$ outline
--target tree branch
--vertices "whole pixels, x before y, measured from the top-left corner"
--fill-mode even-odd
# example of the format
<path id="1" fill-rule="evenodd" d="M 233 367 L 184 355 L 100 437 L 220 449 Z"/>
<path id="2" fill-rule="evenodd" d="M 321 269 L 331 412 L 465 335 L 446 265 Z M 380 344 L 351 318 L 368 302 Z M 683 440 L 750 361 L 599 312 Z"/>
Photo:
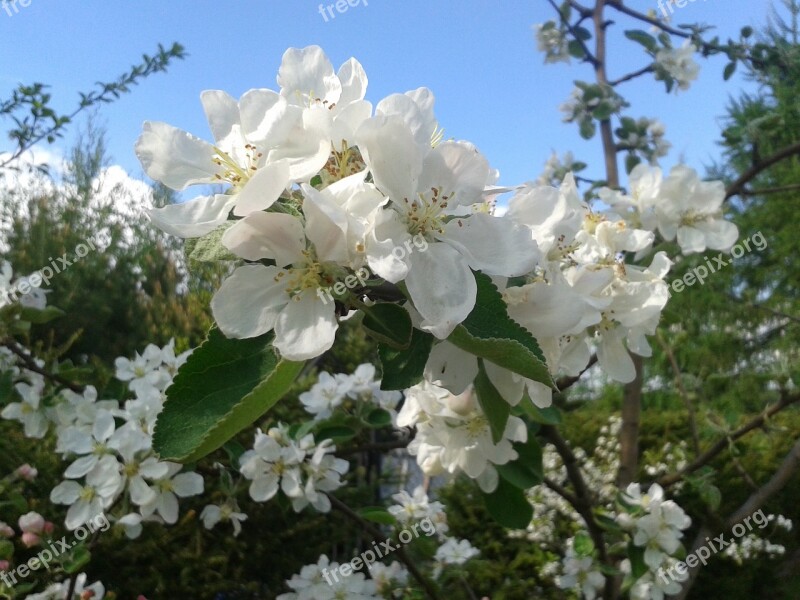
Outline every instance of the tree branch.
<path id="1" fill-rule="evenodd" d="M 7 348 L 22 361 L 24 368 L 40 375 L 79 394 L 83 393 L 85 388 L 58 375 L 50 372 L 38 366 L 32 356 L 27 353 L 24 348 L 11 338 L 7 338 L 1 341 L 0 345 Z"/>
<path id="2" fill-rule="evenodd" d="M 743 174 L 732 184 L 728 188 L 726 192 L 725 200 L 742 193 L 748 183 L 765 170 L 775 164 L 789 157 L 800 154 L 800 141 L 779 151 L 754 165 Z"/>
<path id="3" fill-rule="evenodd" d="M 663 476 L 658 482 L 663 487 L 668 487 L 680 481 L 687 475 L 693 473 L 707 464 L 726 449 L 733 442 L 741 438 L 756 429 L 761 427 L 773 416 L 784 409 L 800 400 L 800 394 L 792 396 L 783 396 L 780 401 L 768 408 L 760 415 L 725 437 L 719 440 L 712 446 L 684 468 L 677 472 Z"/>
<path id="4" fill-rule="evenodd" d="M 343 502 L 331 494 L 326 494 L 330 500 L 333 507 L 359 525 L 373 536 L 376 541 L 386 539 L 385 534 L 377 527 L 359 515 Z M 400 560 L 408 569 L 411 574 L 421 586 L 429 600 L 441 600 L 438 594 L 431 583 L 419 570 L 415 563 L 410 559 L 403 546 L 398 546 L 395 551 Z"/>

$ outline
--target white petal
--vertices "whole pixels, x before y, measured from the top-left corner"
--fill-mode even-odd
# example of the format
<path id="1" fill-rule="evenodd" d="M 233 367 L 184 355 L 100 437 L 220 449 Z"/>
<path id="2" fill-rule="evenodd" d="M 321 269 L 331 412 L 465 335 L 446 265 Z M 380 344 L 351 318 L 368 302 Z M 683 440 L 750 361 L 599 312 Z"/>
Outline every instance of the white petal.
<path id="1" fill-rule="evenodd" d="M 285 359 L 295 361 L 307 360 L 321 355 L 332 347 L 338 326 L 334 303 L 324 303 L 314 290 L 307 290 L 291 299 L 280 313 L 275 324 L 275 338 L 274 345 Z"/>
<path id="2" fill-rule="evenodd" d="M 605 372 L 613 379 L 621 383 L 628 383 L 634 380 L 636 374 L 634 364 L 621 339 L 621 331 L 617 328 L 604 334 L 597 350 L 598 361 Z"/>
<path id="3" fill-rule="evenodd" d="M 51 492 L 50 497 L 50 501 L 56 504 L 72 504 L 79 498 L 82 488 L 76 481 L 64 481 L 54 488 Z"/>
<path id="4" fill-rule="evenodd" d="M 478 363 L 476 358 L 472 355 L 447 342 L 441 342 L 434 347 L 429 356 L 424 373 L 426 380 L 445 388 L 452 393 L 456 395 L 463 393 L 474 380 L 478 373 Z"/>
<path id="5" fill-rule="evenodd" d="M 242 132 L 251 143 L 261 145 L 265 148 L 270 148 L 282 143 L 301 118 L 302 114 L 296 111 L 290 113 L 287 100 L 274 91 L 266 89 L 254 89 L 245 93 L 240 100 L 239 107 L 241 118 Z"/>
<path id="6" fill-rule="evenodd" d="M 466 218 L 456 218 L 446 224 L 444 234 L 441 239 L 454 247 L 462 254 L 473 269 L 482 271 L 490 275 L 517 276 L 531 272 L 538 262 L 539 254 L 537 244 L 531 237 L 529 230 L 507 218 L 495 217 L 485 213 L 478 213 Z"/>
<path id="7" fill-rule="evenodd" d="M 73 462 L 65 471 L 64 476 L 71 479 L 82 477 L 88 473 L 97 465 L 98 459 L 97 455 L 88 455 L 80 458 Z"/>
<path id="8" fill-rule="evenodd" d="M 279 312 L 290 300 L 285 288 L 285 284 L 279 279 L 275 280 L 281 270 L 274 267 L 266 267 L 259 265 L 248 265 L 239 268 L 228 278 L 224 282 L 213 298 L 211 304 L 213 315 L 222 332 L 228 337 L 243 338 L 257 337 L 273 329 Z"/>
<path id="9" fill-rule="evenodd" d="M 226 221 L 231 208 L 235 200 L 235 196 L 221 195 L 199 197 L 189 201 L 149 210 L 145 212 L 153 223 L 168 234 L 184 238 L 193 238 L 200 237 L 209 233 Z"/>
<path id="10" fill-rule="evenodd" d="M 225 148 L 226 144 L 222 142 L 230 137 L 234 128 L 238 128 L 240 119 L 237 101 L 224 91 L 216 90 L 208 90 L 201 93 L 201 100 L 211 132 L 218 146 L 227 152 L 231 148 Z"/>
<path id="11" fill-rule="evenodd" d="M 338 101 L 338 105 L 344 105 L 363 100 L 365 96 L 368 83 L 368 79 L 365 71 L 362 65 L 355 58 L 351 58 L 341 66 L 337 74 L 337 76 L 341 84 L 342 90 L 341 95 Z"/>
<path id="12" fill-rule="evenodd" d="M 167 524 L 173 524 L 177 522 L 179 511 L 179 507 L 177 497 L 172 492 L 165 492 L 160 495 L 157 508 L 158 512 Z"/>
<path id="13" fill-rule="evenodd" d="M 181 190 L 192 184 L 215 182 L 214 176 L 218 170 L 213 161 L 216 152 L 212 145 L 186 132 L 162 122 L 145 122 L 142 134 L 136 142 L 135 151 L 145 171 L 149 177 L 173 189 Z"/>
<path id="14" fill-rule="evenodd" d="M 290 181 L 289 166 L 285 161 L 269 164 L 258 170 L 246 184 L 238 196 L 234 210 L 234 214 L 238 216 L 245 216 L 256 211 L 262 211 L 273 205 L 288 186 Z"/>
<path id="15" fill-rule="evenodd" d="M 376 187 L 398 203 L 402 203 L 404 199 L 415 200 L 419 178 L 422 171 L 423 152 L 406 125 L 397 117 L 376 116 L 364 123 L 357 132 L 357 142 L 373 175 Z"/>
<path id="16" fill-rule="evenodd" d="M 313 243 L 317 253 L 317 257 L 322 261 L 328 261 L 340 263 L 347 263 L 349 256 L 347 241 L 348 219 L 345 211 L 330 198 L 305 183 L 302 187 L 305 197 L 303 208 L 306 218 L 306 237 Z"/>
<path id="17" fill-rule="evenodd" d="M 188 472 L 177 475 L 172 481 L 174 493 L 180 497 L 187 497 L 202 494 L 204 487 L 204 481 L 202 476 L 194 472 Z"/>
<path id="18" fill-rule="evenodd" d="M 290 48 L 284 53 L 277 80 L 282 89 L 280 93 L 290 99 L 299 93 L 302 97 L 308 97 L 312 100 L 316 99 L 327 100 L 329 105 L 338 102 L 342 91 L 342 85 L 336 76 L 332 64 L 319 46 L 313 45 L 302 49 Z"/>
<path id="19" fill-rule="evenodd" d="M 248 260 L 255 261 L 265 258 L 274 259 L 279 267 L 287 266 L 302 260 L 306 245 L 306 241 L 302 223 L 297 217 L 282 213 L 255 212 L 239 221 L 225 232 L 221 240 L 223 245 L 235 254 Z"/>
<path id="20" fill-rule="evenodd" d="M 436 188 L 449 195 L 454 193 L 455 197 L 448 201 L 448 205 L 470 205 L 481 201 L 483 191 L 489 176 L 490 168 L 488 162 L 473 145 L 465 142 L 446 141 L 440 144 L 426 157 L 424 168 L 420 178 L 419 189 L 425 191 Z"/>
<path id="21" fill-rule="evenodd" d="M 440 339 L 444 339 L 467 317 L 474 307 L 476 298 L 477 286 L 474 276 L 465 260 L 454 248 L 442 243 L 433 243 L 426 252 L 418 252 L 410 255 L 411 269 L 405 280 L 415 307 L 423 318 L 421 329 L 431 332 Z"/>

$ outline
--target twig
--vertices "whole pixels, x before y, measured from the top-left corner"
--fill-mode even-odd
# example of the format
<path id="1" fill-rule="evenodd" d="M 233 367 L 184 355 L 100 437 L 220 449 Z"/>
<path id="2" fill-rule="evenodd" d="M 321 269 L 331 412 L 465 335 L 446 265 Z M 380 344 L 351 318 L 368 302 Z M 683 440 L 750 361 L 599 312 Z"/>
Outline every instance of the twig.
<path id="1" fill-rule="evenodd" d="M 653 72 L 655 70 L 652 64 L 630 73 L 626 75 L 615 80 L 608 82 L 612 87 L 631 80 L 636 78 L 647 73 Z"/>
<path id="2" fill-rule="evenodd" d="M 568 29 L 573 38 L 578 42 L 585 54 L 585 61 L 590 63 L 596 68 L 598 64 L 598 60 L 589 49 L 582 38 L 578 34 L 574 27 L 570 24 L 556 4 L 554 0 L 547 0 L 553 8 L 559 15 L 561 21 Z"/>
<path id="3" fill-rule="evenodd" d="M 790 191 L 800 190 L 800 184 L 791 184 L 789 185 L 759 189 L 744 189 L 739 192 L 740 195 L 745 196 L 757 196 Z"/>
<path id="4" fill-rule="evenodd" d="M 726 192 L 725 200 L 739 194 L 744 190 L 747 183 L 748 183 L 762 172 L 773 165 L 789 157 L 800 154 L 800 142 L 797 142 L 760 161 L 749 169 L 743 174 L 732 184 L 728 188 Z"/>
<path id="5" fill-rule="evenodd" d="M 429 600 L 441 600 L 433 586 L 423 574 L 421 573 L 416 565 L 407 554 L 403 546 L 398 546 L 395 551 L 399 559 L 408 569 L 411 574 L 422 587 Z M 331 502 L 333 507 L 358 524 L 372 535 L 377 540 L 384 539 L 385 535 L 381 530 L 359 515 L 343 502 L 331 494 L 326 494 Z"/>
<path id="6" fill-rule="evenodd" d="M 28 370 L 41 375 L 50 380 L 69 389 L 74 392 L 80 394 L 84 392 L 84 387 L 68 380 L 54 373 L 52 373 L 38 366 L 33 358 L 14 339 L 7 338 L 1 341 L 0 345 L 5 347 L 22 360 L 24 367 Z"/>
<path id="7" fill-rule="evenodd" d="M 780 401 L 768 408 L 760 415 L 730 434 L 719 440 L 715 444 L 678 472 L 663 476 L 658 482 L 663 487 L 668 487 L 680 481 L 687 475 L 693 473 L 707 464 L 727 448 L 732 443 L 754 430 L 762 426 L 773 416 L 785 408 L 799 401 L 800 394 L 793 396 L 783 396 Z"/>
<path id="8" fill-rule="evenodd" d="M 671 347 L 663 337 L 661 330 L 658 330 L 656 336 L 667 356 L 673 370 L 676 384 L 686 406 L 689 418 L 690 431 L 692 438 L 693 448 L 695 456 L 700 455 L 700 444 L 695 411 L 694 406 L 683 384 L 682 374 L 673 351 Z"/>

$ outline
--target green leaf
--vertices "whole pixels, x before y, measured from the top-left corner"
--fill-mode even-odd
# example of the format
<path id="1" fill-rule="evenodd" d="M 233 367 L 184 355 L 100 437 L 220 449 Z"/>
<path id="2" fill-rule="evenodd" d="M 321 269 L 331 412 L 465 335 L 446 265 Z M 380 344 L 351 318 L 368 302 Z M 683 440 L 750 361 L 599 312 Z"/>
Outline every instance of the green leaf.
<path id="1" fill-rule="evenodd" d="M 22 307 L 20 318 L 33 324 L 45 324 L 65 315 L 66 313 L 60 309 L 54 306 L 49 306 L 41 310 L 28 307 Z"/>
<path id="2" fill-rule="evenodd" d="M 573 39 L 568 41 L 568 53 L 573 57 L 580 60 L 586 58 L 586 53 L 582 44 L 578 41 Z"/>
<path id="3" fill-rule="evenodd" d="M 543 479 L 543 458 L 542 449 L 530 431 L 527 443 L 517 443 L 513 445 L 519 456 L 513 462 L 502 465 L 496 467 L 500 476 L 513 486 L 523 490 L 529 489 L 541 483 Z"/>
<path id="4" fill-rule="evenodd" d="M 66 573 L 71 575 L 80 572 L 91 560 L 91 552 L 87 549 L 85 545 L 81 544 L 73 549 L 68 559 L 64 562 L 63 567 Z"/>
<path id="5" fill-rule="evenodd" d="M 545 358 L 535 338 L 525 329 L 509 317 L 501 294 L 488 276 L 481 273 L 475 273 L 478 286 L 476 306 L 467 318 L 453 331 L 448 340 L 461 349 L 525 377 L 555 388 L 555 384 L 545 362 Z"/>
<path id="6" fill-rule="evenodd" d="M 406 350 L 398 350 L 383 344 L 379 345 L 378 352 L 382 367 L 383 376 L 381 383 L 381 390 L 404 390 L 417 384 L 423 379 L 424 369 L 433 346 L 434 336 L 429 333 L 414 329 L 412 335 L 410 344 Z"/>
<path id="7" fill-rule="evenodd" d="M 634 581 L 643 576 L 649 569 L 648 565 L 644 562 L 644 548 L 636 546 L 631 542 L 628 546 L 628 551 L 627 553 L 631 563 L 631 576 Z"/>
<path id="8" fill-rule="evenodd" d="M 640 44 L 648 50 L 655 53 L 658 49 L 658 43 L 654 37 L 646 32 L 641 30 L 630 30 L 623 32 L 627 38 Z"/>
<path id="9" fill-rule="evenodd" d="M 0 539 L 0 560 L 9 560 L 13 557 L 14 551 L 14 547 L 13 543 L 8 540 L 4 539 Z"/>
<path id="10" fill-rule="evenodd" d="M 629 175 L 637 165 L 641 163 L 641 159 L 635 154 L 628 154 L 625 159 L 625 164 L 626 171 Z"/>
<path id="11" fill-rule="evenodd" d="M 364 507 L 357 511 L 359 515 L 366 520 L 385 525 L 394 525 L 396 522 L 396 518 L 392 515 L 383 507 Z"/>
<path id="12" fill-rule="evenodd" d="M 318 442 L 325 439 L 331 439 L 336 444 L 346 442 L 352 439 L 357 435 L 357 431 L 347 426 L 327 426 L 325 427 L 321 427 L 315 434 L 315 441 Z"/>
<path id="13" fill-rule="evenodd" d="M 580 556 L 587 557 L 591 557 L 595 547 L 594 543 L 588 533 L 584 532 L 578 532 L 574 538 L 573 547 L 576 553 Z"/>
<path id="14" fill-rule="evenodd" d="M 221 239 L 226 231 L 233 225 L 233 222 L 228 222 L 200 238 L 186 240 L 185 248 L 185 252 L 190 262 L 208 262 L 229 261 L 238 260 L 238 257 L 233 254 L 222 244 Z"/>
<path id="15" fill-rule="evenodd" d="M 510 414 L 511 408 L 507 401 L 503 398 L 494 386 L 486 373 L 484 366 L 483 361 L 479 360 L 479 370 L 478 375 L 475 380 L 475 388 L 479 403 L 489 423 L 492 435 L 493 442 L 496 444 L 502 440 Z"/>
<path id="16" fill-rule="evenodd" d="M 410 316 L 407 310 L 397 304 L 381 303 L 364 309 L 364 316 L 362 324 L 367 334 L 380 343 L 396 349 L 408 349 L 412 339 L 413 327 Z"/>
<path id="17" fill-rule="evenodd" d="M 271 333 L 256 338 L 241 340 L 227 338 L 215 327 L 209 332 L 207 340 L 193 353 L 179 371 L 167 392 L 167 399 L 157 421 L 154 437 L 154 448 L 162 459 L 185 463 L 194 461 L 216 450 L 237 433 L 257 420 L 284 396 L 305 363 L 288 361 L 281 358 L 271 344 L 275 334 Z"/>
<path id="18" fill-rule="evenodd" d="M 512 485 L 501 478 L 495 491 L 490 494 L 485 494 L 484 499 L 488 510 L 492 517 L 502 526 L 513 529 L 525 529 L 531 522 L 533 515 L 533 509 L 522 490 Z"/>
<path id="19" fill-rule="evenodd" d="M 371 428 L 376 428 L 376 429 L 390 426 L 392 423 L 392 418 L 390 413 L 384 409 L 380 408 L 375 408 L 367 414 L 365 421 Z"/>
<path id="20" fill-rule="evenodd" d="M 725 68 L 723 74 L 723 79 L 726 81 L 730 79 L 735 72 L 737 67 L 737 61 L 733 61 L 728 63 Z"/>
<path id="21" fill-rule="evenodd" d="M 537 407 L 532 401 L 526 393 L 522 399 L 519 405 L 524 413 L 534 422 L 547 425 L 559 425 L 563 422 L 560 412 L 557 407 L 551 406 L 544 408 Z"/>
<path id="22" fill-rule="evenodd" d="M 596 126 L 594 121 L 588 119 L 581 122 L 579 128 L 579 132 L 582 138 L 588 140 L 593 138 L 596 132 Z"/>
<path id="23" fill-rule="evenodd" d="M 612 105 L 606 101 L 602 101 L 592 112 L 592 114 L 595 119 L 602 121 L 609 119 L 614 113 L 614 109 Z"/>

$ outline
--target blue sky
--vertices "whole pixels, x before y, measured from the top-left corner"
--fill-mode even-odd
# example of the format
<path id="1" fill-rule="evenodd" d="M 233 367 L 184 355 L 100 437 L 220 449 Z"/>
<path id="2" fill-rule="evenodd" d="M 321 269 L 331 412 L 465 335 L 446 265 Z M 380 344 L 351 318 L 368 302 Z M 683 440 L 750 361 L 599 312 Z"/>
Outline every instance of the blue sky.
<path id="1" fill-rule="evenodd" d="M 532 25 L 554 16 L 546 0 L 367 0 L 326 22 L 318 10 L 318 0 L 188 0 L 124 2 L 120 0 L 33 0 L 12 17 L 0 9 L 0 93 L 4 94 L 18 82 L 40 81 L 52 84 L 57 106 L 66 110 L 75 104 L 78 90 L 90 89 L 95 81 L 113 78 L 145 52 L 152 52 L 158 43 L 182 42 L 191 56 L 175 64 L 168 74 L 154 76 L 117 103 L 104 107 L 100 114 L 108 128 L 112 158 L 137 177 L 142 175 L 132 148 L 145 120 L 162 120 L 206 138 L 209 134 L 198 98 L 203 89 L 222 89 L 235 96 L 255 87 L 277 88 L 275 78 L 282 54 L 287 47 L 321 44 L 336 67 L 352 55 L 362 62 L 371 80 L 367 98 L 375 102 L 389 94 L 428 85 L 437 96 L 436 113 L 448 137 L 473 141 L 501 172 L 501 182 L 511 184 L 537 177 L 550 152 L 572 150 L 578 159 L 600 167 L 599 141 L 581 141 L 574 124 L 562 124 L 558 106 L 568 98 L 575 79 L 592 79 L 587 66 L 544 65 L 532 34 Z M 701 79 L 687 93 L 669 95 L 649 76 L 620 89 L 633 105 L 633 116 L 660 117 L 675 150 L 662 164 L 668 168 L 681 157 L 699 169 L 717 156 L 716 142 L 727 99 L 745 84 L 737 77 L 723 85 L 721 73 L 725 60 L 702 61 Z M 675 22 L 702 22 L 716 26 L 720 36 L 736 35 L 743 25 L 761 26 L 765 21 L 771 4 L 768 0 L 696 0 L 676 10 Z M 616 77 L 645 64 L 645 58 L 636 45 L 621 39 L 621 26 L 615 26 L 610 51 L 610 75 Z M 656 9 L 655 0 L 628 0 L 638 10 Z M 626 20 L 610 9 L 609 13 L 622 26 Z"/>

